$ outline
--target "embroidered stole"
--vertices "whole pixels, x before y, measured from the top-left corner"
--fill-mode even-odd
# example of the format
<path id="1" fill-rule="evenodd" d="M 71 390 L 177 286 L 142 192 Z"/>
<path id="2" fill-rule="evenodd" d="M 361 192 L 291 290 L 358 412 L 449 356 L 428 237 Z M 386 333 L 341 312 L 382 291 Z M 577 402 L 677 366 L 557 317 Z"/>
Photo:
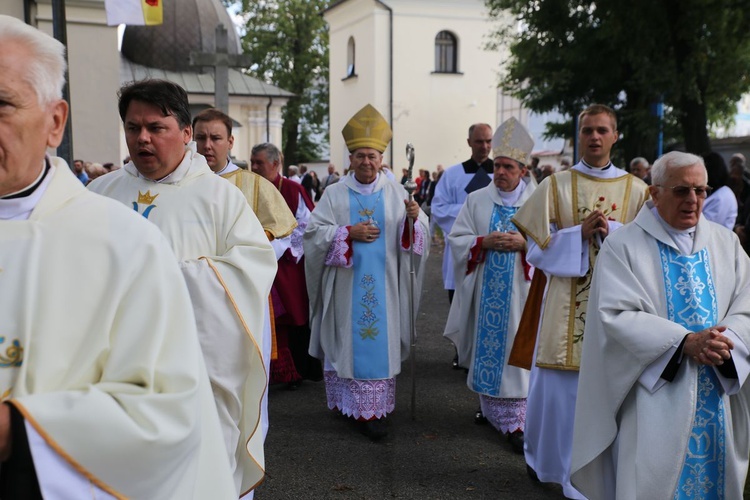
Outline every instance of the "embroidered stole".
<path id="1" fill-rule="evenodd" d="M 350 220 L 352 225 L 368 220 L 373 220 L 381 230 L 380 237 L 369 243 L 353 241 L 352 324 L 353 375 L 355 379 L 388 379 L 389 358 L 386 298 L 386 231 L 384 202 L 378 190 L 369 195 L 359 194 L 350 189 L 349 194 Z"/>
<path id="2" fill-rule="evenodd" d="M 725 412 L 720 384 L 712 367 L 702 365 L 698 368 L 696 406 L 684 464 L 674 496 L 674 500 L 693 499 L 724 499 L 725 427 Z M 710 269 L 708 251 L 704 249 L 690 256 L 680 255 L 675 249 L 658 242 L 667 297 L 668 318 L 694 332 L 715 325 L 718 320 L 716 295 Z"/>
<path id="3" fill-rule="evenodd" d="M 505 361 L 506 346 L 513 284 L 514 267 L 516 258 L 516 252 L 498 251 L 489 250 L 486 255 L 478 317 L 473 370 L 472 391 L 497 398 L 500 393 L 500 387 Z M 505 232 L 518 230 L 511 220 L 517 211 L 516 207 L 502 206 L 495 204 L 489 226 L 489 232 L 498 231 Z"/>

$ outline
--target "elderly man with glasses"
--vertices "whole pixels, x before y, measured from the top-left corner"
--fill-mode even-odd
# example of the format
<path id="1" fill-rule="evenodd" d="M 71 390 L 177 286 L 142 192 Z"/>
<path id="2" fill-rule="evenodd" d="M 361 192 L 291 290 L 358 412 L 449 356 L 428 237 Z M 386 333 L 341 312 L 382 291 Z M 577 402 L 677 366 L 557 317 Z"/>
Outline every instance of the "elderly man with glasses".
<path id="1" fill-rule="evenodd" d="M 707 220 L 701 213 L 709 190 L 704 162 L 699 156 L 672 151 L 658 160 L 652 168 L 651 198 L 632 222 L 607 238 L 599 254 L 589 295 L 588 318 L 585 328 L 576 413 L 571 473 L 573 485 L 590 499 L 641 498 L 741 498 L 748 466 L 749 422 L 746 379 L 750 370 L 750 262 L 732 231 Z"/>

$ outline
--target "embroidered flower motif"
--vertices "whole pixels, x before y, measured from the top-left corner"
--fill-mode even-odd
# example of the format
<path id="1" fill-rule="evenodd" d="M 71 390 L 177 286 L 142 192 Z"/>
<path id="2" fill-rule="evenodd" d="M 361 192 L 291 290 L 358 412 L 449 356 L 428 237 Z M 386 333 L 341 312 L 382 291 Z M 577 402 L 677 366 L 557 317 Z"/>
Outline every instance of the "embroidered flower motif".
<path id="1" fill-rule="evenodd" d="M 372 309 L 378 305 L 378 301 L 374 292 L 375 278 L 371 275 L 365 274 L 360 281 L 359 287 L 364 290 L 364 294 L 360 300 L 360 304 L 364 309 L 364 311 L 356 323 L 361 326 L 359 333 L 362 339 L 375 339 L 379 333 L 379 329 L 375 326 L 379 320 Z"/>
<path id="2" fill-rule="evenodd" d="M 7 347 L 4 355 L 0 354 L 0 367 L 18 367 L 22 365 L 23 359 L 24 349 L 21 345 L 18 339 L 13 339 Z M 6 339 L 3 335 L 0 339 L 0 344 L 5 343 Z"/>
<path id="3" fill-rule="evenodd" d="M 593 207 L 594 208 L 584 207 L 579 207 L 578 211 L 580 215 L 585 217 L 590 213 L 597 210 L 601 211 L 604 216 L 608 218 L 608 220 L 617 220 L 609 215 L 618 210 L 618 206 L 614 202 L 610 204 L 605 208 L 606 202 L 606 198 L 603 196 L 599 196 Z"/>

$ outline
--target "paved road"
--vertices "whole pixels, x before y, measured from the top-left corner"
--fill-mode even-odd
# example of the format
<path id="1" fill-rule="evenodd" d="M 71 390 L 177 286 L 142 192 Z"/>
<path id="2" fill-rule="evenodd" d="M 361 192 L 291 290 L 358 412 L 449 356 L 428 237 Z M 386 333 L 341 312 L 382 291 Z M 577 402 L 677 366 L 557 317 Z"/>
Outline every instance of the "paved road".
<path id="1" fill-rule="evenodd" d="M 557 486 L 532 483 L 526 473 L 523 457 L 512 452 L 509 444 L 489 425 L 480 426 L 473 423 L 473 415 L 478 406 L 478 397 L 466 388 L 464 372 L 450 369 L 453 347 L 441 336 L 448 311 L 447 293 L 443 290 L 440 272 L 443 249 L 433 245 L 424 286 L 423 299 L 417 325 L 419 334 L 417 350 L 417 400 L 415 421 L 410 418 L 411 382 L 408 362 L 403 365 L 403 373 L 397 378 L 397 409 L 389 418 L 389 435 L 384 441 L 373 443 L 360 433 L 350 420 L 336 415 L 327 409 L 323 382 L 305 382 L 297 391 L 289 391 L 283 386 L 271 386 L 269 396 L 271 426 L 266 443 L 267 480 L 257 489 L 256 498 L 260 500 L 293 499 L 517 499 L 563 499 L 561 491 Z"/>

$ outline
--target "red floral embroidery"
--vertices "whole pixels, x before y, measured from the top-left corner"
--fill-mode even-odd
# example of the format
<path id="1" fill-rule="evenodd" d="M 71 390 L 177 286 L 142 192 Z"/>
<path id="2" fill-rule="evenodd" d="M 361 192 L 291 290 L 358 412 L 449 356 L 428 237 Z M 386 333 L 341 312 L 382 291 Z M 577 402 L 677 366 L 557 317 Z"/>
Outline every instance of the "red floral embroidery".
<path id="1" fill-rule="evenodd" d="M 601 212 L 606 217 L 610 220 L 617 220 L 609 215 L 618 210 L 617 204 L 613 202 L 606 208 L 601 208 L 606 205 L 606 198 L 603 196 L 599 196 L 596 202 L 592 208 L 586 207 L 581 207 L 578 209 L 579 215 L 585 217 L 590 213 L 597 210 Z"/>

